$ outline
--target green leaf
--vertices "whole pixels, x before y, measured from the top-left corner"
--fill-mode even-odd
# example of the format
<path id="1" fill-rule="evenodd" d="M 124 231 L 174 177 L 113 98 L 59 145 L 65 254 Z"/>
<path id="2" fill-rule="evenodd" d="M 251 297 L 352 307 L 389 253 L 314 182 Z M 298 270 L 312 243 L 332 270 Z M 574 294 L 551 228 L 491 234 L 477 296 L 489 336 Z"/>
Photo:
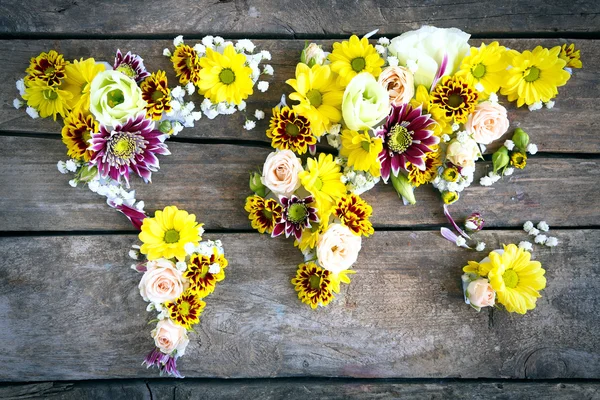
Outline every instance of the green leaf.
<path id="1" fill-rule="evenodd" d="M 407 177 L 400 172 L 396 177 L 392 172 L 391 177 L 392 184 L 399 196 L 411 204 L 415 205 L 416 201 L 414 194 L 414 188 L 409 182 Z"/>

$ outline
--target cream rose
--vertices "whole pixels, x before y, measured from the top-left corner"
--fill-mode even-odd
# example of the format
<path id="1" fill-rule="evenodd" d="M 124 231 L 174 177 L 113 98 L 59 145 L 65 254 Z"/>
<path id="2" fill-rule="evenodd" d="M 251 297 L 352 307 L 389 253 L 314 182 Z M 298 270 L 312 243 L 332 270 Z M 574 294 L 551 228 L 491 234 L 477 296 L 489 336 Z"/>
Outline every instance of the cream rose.
<path id="1" fill-rule="evenodd" d="M 185 350 L 189 342 L 188 336 L 185 328 L 174 323 L 169 319 L 163 319 L 158 322 L 156 328 L 151 331 L 151 335 L 155 342 L 155 346 L 163 353 L 170 355 L 175 351 L 177 352 L 177 356 L 182 356 L 185 354 Z"/>
<path id="2" fill-rule="evenodd" d="M 507 110 L 501 105 L 497 103 L 492 103 L 488 101 L 477 104 L 474 113 L 470 114 L 466 126 L 466 130 L 473 138 L 477 142 L 481 144 L 487 145 L 500 138 L 509 129 L 509 121 L 507 115 Z"/>
<path id="3" fill-rule="evenodd" d="M 99 72 L 91 82 L 90 89 L 90 110 L 96 119 L 103 125 L 113 127 L 118 124 L 123 124 L 127 119 L 136 115 L 145 109 L 146 103 L 143 99 L 141 90 L 133 79 L 118 71 L 112 70 Z"/>
<path id="4" fill-rule="evenodd" d="M 317 248 L 316 252 L 319 263 L 323 268 L 328 270 L 335 274 L 350 268 L 356 262 L 361 246 L 361 237 L 352 233 L 350 229 L 340 223 L 335 223 L 330 225 L 323 235 L 320 236 L 317 243 Z"/>
<path id="5" fill-rule="evenodd" d="M 161 304 L 165 302 L 174 300 L 181 295 L 185 289 L 185 283 L 181 272 L 177 270 L 174 264 L 163 258 L 153 261 L 147 261 L 147 269 L 142 278 L 139 284 L 140 293 L 144 300 L 150 302 L 157 304 Z"/>
<path id="6" fill-rule="evenodd" d="M 321 46 L 315 43 L 311 43 L 306 47 L 301 54 L 301 61 L 311 67 L 316 64 L 323 65 L 327 57 L 327 55 L 323 50 Z"/>
<path id="7" fill-rule="evenodd" d="M 389 66 L 382 71 L 378 79 L 378 83 L 387 90 L 389 97 L 390 103 L 395 106 L 398 106 L 402 104 L 407 103 L 411 100 L 415 93 L 414 84 L 414 78 L 412 73 L 407 68 L 396 66 Z"/>
<path id="8" fill-rule="evenodd" d="M 370 129 L 374 127 L 389 114 L 390 109 L 390 105 L 388 93 L 385 88 L 378 84 L 374 77 L 370 73 L 364 72 L 355 76 L 347 86 L 343 95 L 342 106 L 342 111 L 344 122 L 349 129 L 356 131 Z"/>
<path id="9" fill-rule="evenodd" d="M 457 166 L 464 167 L 474 167 L 475 161 L 481 153 L 477 143 L 473 139 L 469 138 L 462 143 L 455 139 L 448 146 L 446 152 L 446 159 Z"/>
<path id="10" fill-rule="evenodd" d="M 261 180 L 263 184 L 271 190 L 274 194 L 289 197 L 294 191 L 300 187 L 300 181 L 298 177 L 299 173 L 304 171 L 300 161 L 292 151 L 288 150 L 284 150 L 270 153 L 267 158 L 264 165 Z"/>
<path id="11" fill-rule="evenodd" d="M 488 280 L 484 278 L 480 278 L 476 280 L 471 282 L 470 282 L 467 288 L 466 292 L 467 298 L 471 305 L 479 308 L 489 306 L 493 306 L 495 303 L 495 292 Z"/>

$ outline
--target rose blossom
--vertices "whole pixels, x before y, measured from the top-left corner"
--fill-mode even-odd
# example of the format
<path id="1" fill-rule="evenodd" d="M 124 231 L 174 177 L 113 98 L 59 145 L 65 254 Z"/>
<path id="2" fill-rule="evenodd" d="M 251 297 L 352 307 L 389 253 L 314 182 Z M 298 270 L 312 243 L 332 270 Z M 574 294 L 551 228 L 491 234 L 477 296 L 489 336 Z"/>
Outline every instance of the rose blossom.
<path id="1" fill-rule="evenodd" d="M 462 143 L 457 140 L 452 141 L 447 148 L 446 155 L 447 160 L 453 163 L 454 165 L 462 167 L 473 167 L 477 158 L 480 154 L 480 150 L 477 143 L 473 139 L 469 138 Z"/>
<path id="2" fill-rule="evenodd" d="M 271 190 L 274 194 L 289 197 L 294 191 L 300 187 L 300 182 L 298 176 L 303 170 L 300 160 L 296 156 L 290 149 L 270 153 L 267 158 L 264 165 L 261 179 L 262 183 Z"/>
<path id="3" fill-rule="evenodd" d="M 167 301 L 173 301 L 183 293 L 185 286 L 183 279 L 182 273 L 176 269 L 174 264 L 163 258 L 153 261 L 148 261 L 146 265 L 147 269 L 142 278 L 139 284 L 140 293 L 144 300 L 157 304 L 161 304 Z"/>
<path id="4" fill-rule="evenodd" d="M 495 304 L 495 292 L 488 280 L 484 278 L 480 278 L 476 280 L 471 282 L 470 282 L 467 288 L 467 297 L 470 303 L 471 304 L 476 307 L 481 307 L 492 306 Z"/>
<path id="5" fill-rule="evenodd" d="M 154 339 L 156 347 L 162 352 L 166 354 L 172 354 L 176 349 L 177 353 L 177 356 L 183 356 L 186 348 L 189 342 L 188 336 L 185 328 L 174 323 L 169 319 L 163 319 L 158 322 L 156 328 L 151 331 L 151 335 Z"/>
<path id="6" fill-rule="evenodd" d="M 390 102 L 393 106 L 398 106 L 404 103 L 408 103 L 413 97 L 415 92 L 414 87 L 414 78 L 412 73 L 407 68 L 396 66 L 389 66 L 382 71 L 378 79 L 378 83 L 388 91 Z"/>
<path id="7" fill-rule="evenodd" d="M 390 106 L 388 92 L 382 86 L 378 84 L 373 75 L 367 72 L 362 72 L 355 76 L 350 82 L 345 89 L 342 100 L 342 112 L 344 121 L 349 129 L 356 131 L 370 129 L 374 127 L 386 117 L 390 111 Z"/>
<path id="8" fill-rule="evenodd" d="M 317 257 L 319 262 L 322 267 L 336 274 L 351 267 L 356 262 L 361 246 L 361 237 L 353 234 L 349 228 L 339 223 L 334 223 L 328 228 L 324 234 L 319 237 L 317 244 Z"/>
<path id="9" fill-rule="evenodd" d="M 314 43 L 310 43 L 303 51 L 301 55 L 301 61 L 305 63 L 310 66 L 316 64 L 323 65 L 326 59 L 327 55 L 323 50 L 321 46 Z"/>
<path id="10" fill-rule="evenodd" d="M 509 128 L 509 121 L 507 115 L 507 110 L 501 105 L 497 103 L 486 102 L 478 103 L 473 114 L 469 115 L 466 125 L 466 131 L 471 134 L 474 140 L 481 144 L 487 145 L 500 138 Z"/>
<path id="11" fill-rule="evenodd" d="M 120 72 L 113 70 L 99 72 L 90 83 L 90 111 L 101 124 L 107 126 L 113 126 L 124 123 L 130 118 L 135 116 L 146 108 L 146 102 L 142 97 L 142 93 L 135 80 Z"/>

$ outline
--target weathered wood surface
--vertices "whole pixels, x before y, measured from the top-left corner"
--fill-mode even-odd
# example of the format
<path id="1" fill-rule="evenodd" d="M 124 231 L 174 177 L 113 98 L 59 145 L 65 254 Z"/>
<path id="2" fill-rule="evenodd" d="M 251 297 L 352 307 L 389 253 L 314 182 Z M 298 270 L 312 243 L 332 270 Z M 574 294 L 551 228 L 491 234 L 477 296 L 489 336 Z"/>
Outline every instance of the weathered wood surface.
<path id="1" fill-rule="evenodd" d="M 506 136 L 508 139 L 515 127 L 523 127 L 543 152 L 578 153 L 600 153 L 600 136 L 596 134 L 600 124 L 600 114 L 596 95 L 600 90 L 600 78 L 596 72 L 600 69 L 600 40 L 573 40 L 581 50 L 584 70 L 576 70 L 573 77 L 566 86 L 560 88 L 555 108 L 531 112 L 525 108 L 517 109 L 511 105 L 507 105 L 510 112 L 511 128 Z M 152 71 L 159 69 L 166 70 L 172 86 L 177 82 L 168 59 L 161 54 L 165 47 L 172 47 L 172 42 L 165 40 L 34 40 L 0 41 L 0 62 L 4 66 L 0 71 L 0 131 L 7 133 L 60 133 L 61 124 L 50 119 L 32 119 L 22 110 L 16 111 L 11 103 L 16 94 L 15 82 L 22 77 L 31 57 L 54 47 L 68 58 L 94 57 L 98 60 L 113 60 L 116 49 L 130 50 L 143 56 L 148 69 Z M 271 63 L 275 69 L 275 76 L 269 77 L 270 89 L 265 93 L 257 92 L 249 99 L 247 111 L 252 115 L 257 108 L 266 111 L 267 118 L 259 123 L 253 131 L 243 130 L 244 116 L 240 113 L 230 116 L 219 116 L 216 120 L 201 119 L 194 128 L 187 128 L 178 136 L 183 139 L 192 138 L 239 140 L 255 140 L 269 142 L 265 134 L 272 107 L 279 103 L 282 94 L 292 92 L 284 81 L 294 76 L 294 69 L 304 44 L 303 40 L 257 40 L 256 44 L 272 53 Z M 540 45 L 551 47 L 566 42 L 558 39 L 500 40 L 506 46 L 522 50 Z M 495 145 L 490 146 L 491 152 L 502 143 L 500 139 Z M 471 40 L 471 45 L 479 45 L 482 40 Z M 319 42 L 331 47 L 332 40 Z M 195 95 L 196 103 L 199 108 L 200 97 Z"/>
<path id="2" fill-rule="evenodd" d="M 180 365 L 181 372 L 188 377 L 238 378 L 312 376 L 379 378 L 594 378 L 600 377 L 600 297 L 600 254 L 597 246 L 600 230 L 554 231 L 562 244 L 553 250 L 535 248 L 535 254 L 547 269 L 548 286 L 534 311 L 524 316 L 489 310 L 478 313 L 463 303 L 460 282 L 461 268 L 469 258 L 480 258 L 443 240 L 437 232 L 379 232 L 364 242 L 353 280 L 329 307 L 313 310 L 299 302 L 289 281 L 302 257 L 288 242 L 254 234 L 208 235 L 223 240 L 230 263 L 226 278 L 208 299 L 205 312 Z M 127 249 L 136 240 L 134 235 L 20 237 L 0 239 L 0 315 L 3 349 L 0 353 L 0 381 L 35 381 L 155 377 L 157 372 L 140 366 L 141 360 L 152 347 L 150 317 L 136 287 L 140 276 L 129 268 Z M 525 239 L 523 231 L 488 231 L 481 235 L 490 248 Z"/>
<path id="3" fill-rule="evenodd" d="M 590 400 L 599 398 L 600 384 L 593 382 L 522 382 L 500 381 L 492 382 L 454 381 L 422 382 L 359 380 L 352 381 L 340 380 L 304 379 L 298 380 L 283 379 L 271 380 L 232 380 L 228 381 L 188 379 L 184 381 L 162 380 L 149 381 L 135 380 L 92 382 L 64 382 L 0 386 L 0 398 L 7 400 L 37 399 L 66 400 L 106 399 L 117 400 L 139 400 L 166 399 L 177 400 L 254 399 L 259 400 L 276 399 L 303 400 L 308 397 L 328 400 L 339 399 L 390 399 L 417 400 L 421 399 L 458 400 L 468 399 L 477 400 L 524 399 L 549 400 Z"/>
<path id="4" fill-rule="evenodd" d="M 53 2 L 6 0 L 0 6 L 0 32 L 7 34 L 119 35 L 199 34 L 274 35 L 281 37 L 326 36 L 365 32 L 379 28 L 381 33 L 399 33 L 425 25 L 460 28 L 474 33 L 491 34 L 499 32 L 514 33 L 599 32 L 599 26 L 596 17 L 600 10 L 596 2 L 578 0 L 567 3 L 563 0 L 546 2 L 542 1 L 526 2 L 513 0 L 500 3 L 492 0 L 473 3 L 403 1 L 340 1 L 324 3 L 318 0 L 276 2 L 255 0 L 245 1 L 168 1 L 157 3 L 138 1 L 123 3 L 116 0 L 94 1 L 86 0 Z"/>
<path id="5" fill-rule="evenodd" d="M 105 204 L 104 198 L 84 188 L 73 189 L 67 184 L 72 175 L 61 175 L 56 168 L 56 161 L 64 157 L 64 144 L 56 138 L 0 137 L 0 186 L 3 192 L 0 198 L 0 217 L 3 231 L 134 230 L 129 222 Z M 600 225 L 600 211 L 597 206 L 600 197 L 598 163 L 596 159 L 552 158 L 537 156 L 530 159 L 528 167 L 490 187 L 479 186 L 478 180 L 490 167 L 488 162 L 477 162 L 476 182 L 464 192 L 462 199 L 451 208 L 456 217 L 465 216 L 475 211 L 483 212 L 488 227 L 517 227 L 527 220 L 547 220 L 552 226 L 587 226 Z M 248 171 L 260 168 L 271 149 L 248 146 L 182 143 L 170 142 L 169 146 L 173 154 L 161 158 L 161 170 L 153 175 L 153 183 L 146 185 L 137 176 L 131 179 L 137 198 L 145 201 L 149 212 L 173 204 L 195 213 L 208 229 L 251 229 L 244 207 L 245 198 L 251 193 L 248 187 Z M 446 223 L 439 196 L 429 184 L 416 190 L 418 201 L 415 206 L 403 206 L 392 186 L 381 183 L 363 196 L 374 208 L 372 220 L 377 228 L 424 227 Z"/>

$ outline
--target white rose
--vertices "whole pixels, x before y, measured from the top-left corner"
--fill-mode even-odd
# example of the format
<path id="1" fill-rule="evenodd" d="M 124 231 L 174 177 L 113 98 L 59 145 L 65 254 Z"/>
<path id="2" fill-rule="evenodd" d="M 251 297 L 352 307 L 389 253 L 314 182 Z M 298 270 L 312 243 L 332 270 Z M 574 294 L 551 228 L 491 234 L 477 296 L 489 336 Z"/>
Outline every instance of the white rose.
<path id="1" fill-rule="evenodd" d="M 361 246 L 361 236 L 356 235 L 347 227 L 339 223 L 335 223 L 330 225 L 323 235 L 320 236 L 317 245 L 317 256 L 319 263 L 323 268 L 328 270 L 335 274 L 350 268 L 356 262 Z"/>
<path id="2" fill-rule="evenodd" d="M 407 65 L 408 61 L 415 62 L 417 67 L 414 77 L 415 85 L 424 85 L 429 89 L 445 55 L 447 56 L 447 66 L 444 75 L 452 75 L 458 70 L 463 59 L 470 51 L 470 47 L 467 42 L 470 35 L 456 28 L 442 29 L 430 26 L 424 26 L 418 30 L 407 32 L 393 39 L 388 49 L 389 53 L 397 57 L 402 65 Z"/>
<path id="3" fill-rule="evenodd" d="M 370 129 L 374 127 L 389 114 L 391 107 L 388 92 L 384 87 L 380 85 L 370 73 L 364 72 L 355 76 L 350 82 L 346 88 L 343 96 L 342 105 L 342 111 L 344 122 L 349 129 L 356 131 Z"/>
<path id="4" fill-rule="evenodd" d="M 294 191 L 300 187 L 299 173 L 304 170 L 300 161 L 292 151 L 288 150 L 284 150 L 270 153 L 267 158 L 264 165 L 261 180 L 263 184 L 271 190 L 274 194 L 289 197 Z"/>
<path id="5" fill-rule="evenodd" d="M 474 306 L 479 308 L 489 306 L 493 306 L 495 303 L 495 292 L 488 280 L 484 278 L 480 278 L 476 280 L 471 282 L 470 282 L 468 286 L 466 291 L 467 297 L 470 303 Z"/>
<path id="6" fill-rule="evenodd" d="M 146 104 L 142 97 L 142 92 L 135 81 L 119 71 L 113 70 L 99 72 L 91 82 L 90 89 L 90 110 L 94 116 L 102 125 L 109 126 L 126 123 L 127 119 L 136 115 L 145 108 Z"/>
<path id="7" fill-rule="evenodd" d="M 179 297 L 185 288 L 184 280 L 181 272 L 177 269 L 173 263 L 168 260 L 163 258 L 153 261 L 148 261 L 146 265 L 147 269 L 142 278 L 139 284 L 140 293 L 144 300 L 150 302 L 157 304 L 161 304 L 168 301 L 172 301 Z"/>
<path id="8" fill-rule="evenodd" d="M 169 319 L 163 319 L 157 323 L 157 325 L 155 329 L 151 331 L 151 335 L 154 339 L 156 347 L 162 352 L 169 355 L 176 351 L 178 356 L 182 356 L 185 354 L 185 350 L 189 342 L 188 336 L 185 328 L 174 323 Z"/>
<path id="9" fill-rule="evenodd" d="M 446 150 L 446 159 L 457 166 L 464 167 L 473 167 L 477 158 L 480 154 L 480 150 L 476 141 L 470 138 L 469 138 L 462 143 L 457 140 L 451 141 Z"/>

